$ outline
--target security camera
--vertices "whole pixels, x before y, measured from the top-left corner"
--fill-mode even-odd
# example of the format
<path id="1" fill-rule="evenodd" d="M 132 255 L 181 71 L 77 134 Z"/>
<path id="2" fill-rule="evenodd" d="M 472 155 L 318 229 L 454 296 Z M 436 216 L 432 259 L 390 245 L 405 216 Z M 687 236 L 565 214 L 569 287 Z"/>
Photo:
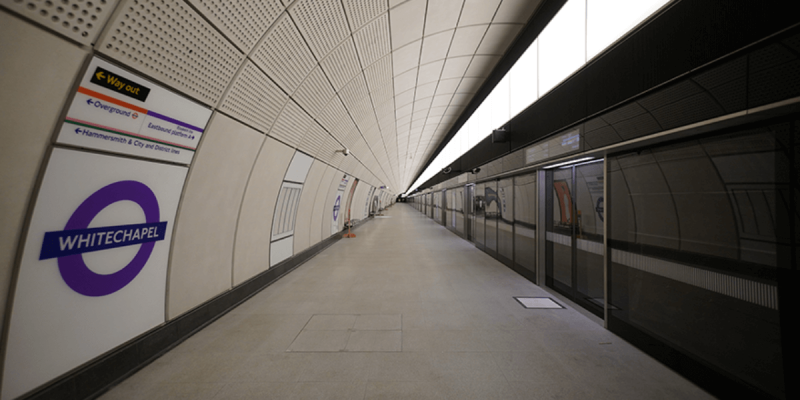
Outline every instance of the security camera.
<path id="1" fill-rule="evenodd" d="M 450 167 L 445 167 L 447 168 L 443 168 L 442 171 L 443 174 L 449 174 L 452 170 L 452 168 Z"/>
<path id="2" fill-rule="evenodd" d="M 342 150 L 338 150 L 335 152 L 341 152 L 344 156 L 348 156 L 350 154 L 350 150 L 346 148 Z"/>
<path id="3" fill-rule="evenodd" d="M 478 174 L 480 172 L 480 168 L 478 167 L 475 168 L 471 170 L 473 171 L 470 171 L 474 174 Z"/>

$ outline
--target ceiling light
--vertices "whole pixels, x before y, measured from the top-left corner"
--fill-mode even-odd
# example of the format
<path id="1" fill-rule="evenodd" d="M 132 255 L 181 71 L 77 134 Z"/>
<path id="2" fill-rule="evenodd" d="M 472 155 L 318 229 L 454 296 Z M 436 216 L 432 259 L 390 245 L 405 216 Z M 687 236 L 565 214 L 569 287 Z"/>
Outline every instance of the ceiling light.
<path id="1" fill-rule="evenodd" d="M 593 160 L 595 158 L 593 157 L 586 157 L 584 158 L 576 159 L 554 164 L 547 166 L 541 168 L 543 169 L 547 169 L 574 164 L 579 163 L 585 161 Z"/>

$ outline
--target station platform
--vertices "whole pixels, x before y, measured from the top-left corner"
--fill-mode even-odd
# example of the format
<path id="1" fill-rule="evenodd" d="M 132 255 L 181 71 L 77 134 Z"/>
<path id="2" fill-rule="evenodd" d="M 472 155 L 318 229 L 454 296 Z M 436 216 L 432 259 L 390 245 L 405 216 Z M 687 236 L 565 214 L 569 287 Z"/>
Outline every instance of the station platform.
<path id="1" fill-rule="evenodd" d="M 712 396 L 603 328 L 600 321 L 563 298 L 532 283 L 409 206 L 397 203 L 384 214 L 356 228 L 356 238 L 343 238 L 106 393 L 101 399 L 568 399 L 704 399 Z M 527 309 L 514 297 L 550 297 L 564 309 Z"/>

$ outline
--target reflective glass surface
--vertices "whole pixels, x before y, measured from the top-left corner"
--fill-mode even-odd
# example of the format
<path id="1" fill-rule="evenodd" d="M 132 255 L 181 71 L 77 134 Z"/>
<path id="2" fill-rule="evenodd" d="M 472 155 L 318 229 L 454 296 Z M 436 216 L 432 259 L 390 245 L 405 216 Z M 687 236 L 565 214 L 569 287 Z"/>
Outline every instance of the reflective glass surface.
<path id="1" fill-rule="evenodd" d="M 536 173 L 519 176 L 514 178 L 514 199 L 513 203 L 514 227 L 514 259 L 516 264 L 532 271 L 536 271 L 536 265 L 537 201 L 537 180 Z"/>

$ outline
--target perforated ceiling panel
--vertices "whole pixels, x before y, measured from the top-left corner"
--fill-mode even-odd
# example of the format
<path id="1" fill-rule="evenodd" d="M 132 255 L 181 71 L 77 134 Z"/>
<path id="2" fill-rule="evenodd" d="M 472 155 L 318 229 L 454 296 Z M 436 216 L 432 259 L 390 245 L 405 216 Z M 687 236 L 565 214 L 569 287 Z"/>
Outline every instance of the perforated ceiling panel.
<path id="1" fill-rule="evenodd" d="M 298 149 L 310 154 L 317 154 L 328 136 L 330 136 L 321 126 L 316 123 L 309 124 L 309 126 L 302 140 L 298 146 Z"/>
<path id="2" fill-rule="evenodd" d="M 287 99 L 285 93 L 257 68 L 253 63 L 248 60 L 227 95 L 220 109 L 245 122 L 264 133 L 268 132 L 274 122 Z"/>
<path id="3" fill-rule="evenodd" d="M 377 16 L 387 11 L 388 7 L 386 0 L 343 0 L 344 7 L 350 24 L 351 29 L 356 30 Z"/>
<path id="4" fill-rule="evenodd" d="M 342 5 L 341 0 L 298 0 L 290 7 L 289 11 L 318 59 L 324 58 L 330 51 L 351 34 Z"/>
<path id="5" fill-rule="evenodd" d="M 294 101 L 289 101 L 282 111 L 273 127 L 269 133 L 269 135 L 291 146 L 296 148 L 301 141 L 312 120 Z"/>
<path id="6" fill-rule="evenodd" d="M 344 158 L 343 154 L 336 151 L 342 150 L 343 146 L 332 136 L 328 135 L 319 150 L 315 156 L 317 158 L 334 166 L 338 166 Z"/>
<path id="7" fill-rule="evenodd" d="M 73 40 L 85 45 L 90 45 L 94 43 L 119 1 L 120 0 L 98 0 L 94 1 L 72 0 L 51 1 L 47 0 L 0 0 L 0 4 L 26 18 Z"/>
<path id="8" fill-rule="evenodd" d="M 263 41 L 253 53 L 253 58 L 259 66 L 283 88 L 286 92 L 291 93 L 297 88 L 307 75 L 316 66 L 316 61 L 304 41 L 288 14 L 283 14 L 278 19 L 274 26 L 268 31 Z"/>
<path id="9" fill-rule="evenodd" d="M 353 38 L 357 47 L 360 59 L 363 66 L 368 66 L 380 58 L 390 53 L 391 49 L 388 14 L 383 14 L 378 18 L 353 34 Z"/>
<path id="10" fill-rule="evenodd" d="M 316 117 L 322 126 L 329 130 L 333 129 L 341 119 L 347 116 L 347 111 L 338 96 L 331 98 L 331 100 Z"/>
<path id="11" fill-rule="evenodd" d="M 244 59 L 244 55 L 238 50 L 202 17 L 182 1 L 172 0 L 129 0 L 119 6 L 124 8 L 111 23 L 109 31 L 97 46 L 99 51 L 131 67 L 144 72 L 186 94 L 209 105 L 216 105 Z"/>
<path id="12" fill-rule="evenodd" d="M 361 68 L 359 62 L 352 40 L 346 40 L 329 54 L 320 64 L 333 85 L 335 90 L 338 91 L 343 87 L 357 75 L 361 72 Z"/>
<path id="13" fill-rule="evenodd" d="M 364 74 L 371 92 L 386 86 L 392 83 L 391 56 L 385 56 L 364 69 Z M 393 95 L 393 91 L 390 86 L 390 90 Z"/>
<path id="14" fill-rule="evenodd" d="M 337 167 L 344 159 L 351 170 L 363 167 L 382 184 L 401 190 L 406 189 L 464 109 L 541 1 L 535 0 L 121 0 L 101 36 L 97 33 L 117 1 L 85 0 L 38 1 L 32 0 L 0 0 L 2 5 L 84 44 L 96 37 L 98 51 L 210 106 L 287 144 L 318 156 L 320 160 Z M 347 158 L 337 151 L 349 146 L 352 154 Z"/>
<path id="15" fill-rule="evenodd" d="M 186 0 L 190 3 L 204 15 L 228 38 L 232 41 L 245 53 L 249 53 L 254 46 L 285 8 L 279 0 L 239 0 L 235 1 L 213 0 Z"/>
<path id="16" fill-rule="evenodd" d="M 293 99 L 311 115 L 317 115 L 335 94 L 335 93 L 323 71 L 320 67 L 317 67 L 307 76 L 305 81 L 300 86 L 293 95 Z"/>

